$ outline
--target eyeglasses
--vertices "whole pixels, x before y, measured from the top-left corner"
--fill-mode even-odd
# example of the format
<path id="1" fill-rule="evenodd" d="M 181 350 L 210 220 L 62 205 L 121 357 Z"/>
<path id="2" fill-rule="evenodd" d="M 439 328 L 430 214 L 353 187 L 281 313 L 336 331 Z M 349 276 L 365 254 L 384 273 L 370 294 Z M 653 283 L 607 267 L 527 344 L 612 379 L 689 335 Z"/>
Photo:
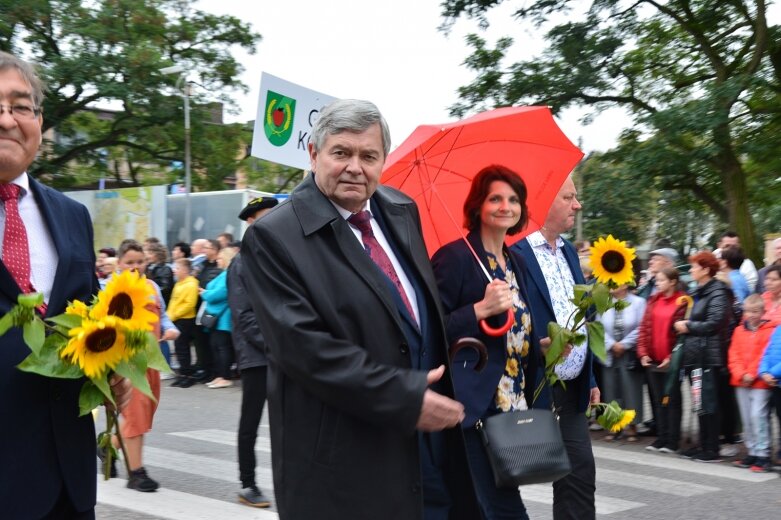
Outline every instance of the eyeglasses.
<path id="1" fill-rule="evenodd" d="M 24 120 L 32 120 L 37 119 L 41 112 L 41 109 L 27 104 L 22 104 L 4 105 L 0 104 L 0 115 L 6 111 L 15 119 L 19 121 Z"/>

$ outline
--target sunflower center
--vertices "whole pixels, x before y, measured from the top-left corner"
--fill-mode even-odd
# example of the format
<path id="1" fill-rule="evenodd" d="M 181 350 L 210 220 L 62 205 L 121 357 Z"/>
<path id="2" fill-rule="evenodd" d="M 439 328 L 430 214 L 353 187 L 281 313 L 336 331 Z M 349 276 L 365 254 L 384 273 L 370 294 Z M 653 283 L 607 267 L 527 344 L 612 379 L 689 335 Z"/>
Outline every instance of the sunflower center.
<path id="1" fill-rule="evenodd" d="M 608 272 L 612 274 L 620 273 L 624 268 L 626 264 L 625 257 L 620 252 L 614 251 L 606 251 L 601 259 L 602 267 Z"/>
<path id="2" fill-rule="evenodd" d="M 86 339 L 85 344 L 88 350 L 95 353 L 103 352 L 109 349 L 114 345 L 117 335 L 116 329 L 111 328 L 107 328 L 105 329 L 99 329 L 90 334 Z"/>
<path id="3" fill-rule="evenodd" d="M 130 319 L 133 314 L 133 302 L 129 295 L 125 293 L 117 293 L 111 300 L 108 307 L 108 314 L 123 319 Z"/>

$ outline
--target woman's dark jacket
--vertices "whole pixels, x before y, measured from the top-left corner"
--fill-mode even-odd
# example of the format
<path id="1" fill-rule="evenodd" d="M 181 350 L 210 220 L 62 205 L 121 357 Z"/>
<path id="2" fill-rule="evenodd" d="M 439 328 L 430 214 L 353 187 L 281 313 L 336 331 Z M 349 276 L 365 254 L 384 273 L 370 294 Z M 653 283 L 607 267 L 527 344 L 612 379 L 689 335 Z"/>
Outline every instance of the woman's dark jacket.
<path id="1" fill-rule="evenodd" d="M 165 264 L 148 264 L 146 271 L 146 276 L 153 281 L 159 286 L 164 302 L 168 304 L 171 296 L 174 283 L 172 268 Z"/>
<path id="2" fill-rule="evenodd" d="M 684 365 L 689 366 L 718 367 L 726 366 L 726 350 L 729 343 L 729 337 L 730 323 L 732 319 L 731 292 L 723 282 L 714 278 L 696 289 L 692 294 L 695 302 L 689 320 L 688 327 L 689 331 L 684 340 Z"/>

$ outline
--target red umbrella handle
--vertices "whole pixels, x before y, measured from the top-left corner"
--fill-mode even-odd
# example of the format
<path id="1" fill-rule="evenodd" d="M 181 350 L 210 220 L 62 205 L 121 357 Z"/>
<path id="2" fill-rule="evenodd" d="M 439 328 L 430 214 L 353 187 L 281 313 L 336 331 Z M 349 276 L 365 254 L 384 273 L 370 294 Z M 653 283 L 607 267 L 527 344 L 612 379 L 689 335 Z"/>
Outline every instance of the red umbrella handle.
<path id="1" fill-rule="evenodd" d="M 491 327 L 485 320 L 480 320 L 480 327 L 483 333 L 489 336 L 496 337 L 506 334 L 510 329 L 514 322 L 513 310 L 511 307 L 507 312 L 507 319 L 505 324 L 500 327 L 496 328 Z"/>

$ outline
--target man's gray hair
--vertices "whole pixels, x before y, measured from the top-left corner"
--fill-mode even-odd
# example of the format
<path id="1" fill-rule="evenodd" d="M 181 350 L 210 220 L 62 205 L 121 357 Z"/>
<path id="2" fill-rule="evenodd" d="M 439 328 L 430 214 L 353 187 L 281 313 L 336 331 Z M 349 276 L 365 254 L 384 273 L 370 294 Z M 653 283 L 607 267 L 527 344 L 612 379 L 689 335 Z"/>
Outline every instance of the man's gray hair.
<path id="1" fill-rule="evenodd" d="M 6 52 L 0 51 L 0 71 L 12 68 L 17 70 L 22 77 L 29 85 L 32 91 L 32 101 L 36 108 L 40 108 L 43 102 L 44 96 L 43 92 L 44 88 L 43 82 L 38 76 L 33 66 L 25 61 L 20 59 L 13 55 Z"/>
<path id="2" fill-rule="evenodd" d="M 349 99 L 342 99 L 331 102 L 323 108 L 318 119 L 315 123 L 312 130 L 312 142 L 316 151 L 320 150 L 328 136 L 345 132 L 361 133 L 374 124 L 379 123 L 382 135 L 384 154 L 387 158 L 390 148 L 390 132 L 387 124 L 376 105 L 368 101 Z"/>

